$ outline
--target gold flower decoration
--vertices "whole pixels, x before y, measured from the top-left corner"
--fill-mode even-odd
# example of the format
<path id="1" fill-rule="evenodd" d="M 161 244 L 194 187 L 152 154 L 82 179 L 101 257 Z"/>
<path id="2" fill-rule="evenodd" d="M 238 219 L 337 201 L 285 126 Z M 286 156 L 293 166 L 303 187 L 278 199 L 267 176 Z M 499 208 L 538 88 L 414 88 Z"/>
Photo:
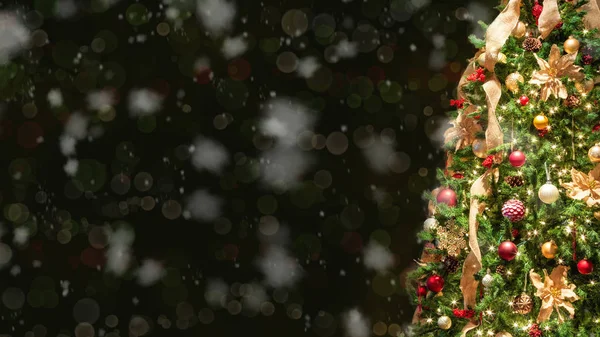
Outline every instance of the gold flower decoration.
<path id="1" fill-rule="evenodd" d="M 567 189 L 569 197 L 576 200 L 581 200 L 585 202 L 589 208 L 599 204 L 600 204 L 600 165 L 598 165 L 586 175 L 582 172 L 572 168 L 571 171 L 572 182 L 568 183 L 564 183 L 560 185 Z"/>
<path id="2" fill-rule="evenodd" d="M 543 301 L 537 319 L 538 323 L 548 320 L 553 311 L 556 310 L 559 322 L 564 322 L 564 318 L 559 309 L 564 308 L 569 314 L 570 318 L 574 318 L 575 309 L 572 303 L 579 299 L 574 290 L 577 287 L 573 284 L 569 284 L 565 277 L 569 268 L 565 266 L 556 266 L 549 277 L 545 269 L 543 283 L 540 275 L 530 269 L 530 278 L 537 291 L 535 295 Z"/>
<path id="3" fill-rule="evenodd" d="M 438 248 L 443 249 L 447 251 L 448 255 L 455 257 L 459 255 L 461 251 L 467 247 L 467 243 L 465 238 L 467 233 L 465 229 L 459 225 L 455 224 L 454 220 L 449 220 L 445 226 L 438 227 L 437 231 L 438 241 Z"/>
<path id="4" fill-rule="evenodd" d="M 481 125 L 479 125 L 478 121 L 473 118 L 469 117 L 465 112 L 461 112 L 454 121 L 450 122 L 453 126 L 445 131 L 444 135 L 445 139 L 444 141 L 446 144 L 456 140 L 455 152 L 463 148 L 472 144 L 476 137 L 476 134 L 482 131 Z"/>
<path id="5" fill-rule="evenodd" d="M 564 77 L 580 81 L 584 78 L 584 74 L 580 72 L 582 68 L 573 64 L 578 53 L 562 55 L 558 46 L 554 44 L 551 49 L 548 61 L 541 59 L 536 53 L 534 55 L 540 68 L 540 70 L 534 72 L 529 83 L 542 86 L 541 99 L 545 101 L 551 96 L 564 99 L 568 97 L 567 89 L 560 79 Z"/>

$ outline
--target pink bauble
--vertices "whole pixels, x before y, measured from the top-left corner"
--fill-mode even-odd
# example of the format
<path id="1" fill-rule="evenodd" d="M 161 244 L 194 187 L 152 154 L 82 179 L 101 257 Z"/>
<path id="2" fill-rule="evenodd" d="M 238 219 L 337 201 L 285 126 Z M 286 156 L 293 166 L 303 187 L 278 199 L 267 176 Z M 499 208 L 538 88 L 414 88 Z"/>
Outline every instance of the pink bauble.
<path id="1" fill-rule="evenodd" d="M 578 262 L 577 267 L 578 270 L 580 274 L 586 275 L 592 273 L 593 269 L 593 265 L 590 261 L 586 259 L 583 259 Z"/>
<path id="2" fill-rule="evenodd" d="M 498 253 L 500 257 L 504 260 L 509 261 L 513 260 L 516 257 L 518 250 L 517 246 L 512 242 L 510 241 L 504 241 L 499 245 L 498 249 Z"/>
<path id="3" fill-rule="evenodd" d="M 427 286 L 428 289 L 433 292 L 438 293 L 443 290 L 444 284 L 444 280 L 441 276 L 436 274 L 429 277 L 426 282 Z"/>
<path id="4" fill-rule="evenodd" d="M 456 192 L 449 188 L 445 188 L 441 190 L 440 190 L 436 197 L 437 202 L 439 203 L 443 203 L 451 207 L 456 206 L 457 202 L 457 197 Z"/>
<path id="5" fill-rule="evenodd" d="M 517 222 L 522 220 L 525 216 L 525 208 L 524 203 L 516 199 L 512 199 L 505 202 L 502 208 L 502 215 L 508 219 L 512 222 Z"/>
<path id="6" fill-rule="evenodd" d="M 517 150 L 512 152 L 511 153 L 509 157 L 509 161 L 513 167 L 520 167 L 524 165 L 526 161 L 526 157 L 524 153 L 520 151 Z"/>

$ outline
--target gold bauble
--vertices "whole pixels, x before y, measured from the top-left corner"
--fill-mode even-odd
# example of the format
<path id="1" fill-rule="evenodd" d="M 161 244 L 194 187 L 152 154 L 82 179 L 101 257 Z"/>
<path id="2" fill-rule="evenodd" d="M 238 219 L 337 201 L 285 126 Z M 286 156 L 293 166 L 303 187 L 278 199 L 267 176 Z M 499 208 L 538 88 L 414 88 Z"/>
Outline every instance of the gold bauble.
<path id="1" fill-rule="evenodd" d="M 600 162 L 600 144 L 597 144 L 595 145 L 589 149 L 588 153 L 588 157 L 589 159 L 592 163 L 596 163 Z"/>
<path id="2" fill-rule="evenodd" d="M 473 142 L 472 146 L 472 150 L 475 155 L 479 158 L 486 158 L 487 156 L 487 145 L 485 140 L 483 139 L 477 139 Z"/>
<path id="3" fill-rule="evenodd" d="M 509 333 L 505 331 L 503 331 L 498 333 L 494 336 L 497 337 L 513 337 L 512 334 Z"/>
<path id="4" fill-rule="evenodd" d="M 544 115 L 540 115 L 542 114 L 538 115 L 534 118 L 533 123 L 534 127 L 539 130 L 542 130 L 547 128 L 549 124 L 548 118 Z"/>
<path id="5" fill-rule="evenodd" d="M 452 321 L 450 318 L 450 317 L 444 315 L 444 316 L 439 317 L 437 323 L 440 328 L 444 330 L 449 330 L 452 325 Z"/>
<path id="6" fill-rule="evenodd" d="M 505 83 L 507 87 L 511 92 L 516 93 L 518 92 L 519 88 L 519 83 L 523 83 L 524 82 L 524 78 L 523 77 L 520 73 L 516 72 L 509 74 L 506 78 Z"/>
<path id="7" fill-rule="evenodd" d="M 486 53 L 484 52 L 483 51 L 478 57 L 477 61 L 479 65 L 483 67 L 485 64 L 486 57 Z M 500 63 L 504 64 L 507 62 L 507 58 L 506 55 L 500 52 L 497 57 L 497 61 Z"/>
<path id="8" fill-rule="evenodd" d="M 567 52 L 569 54 L 573 54 L 577 52 L 579 49 L 580 45 L 579 41 L 572 36 L 571 36 L 564 42 L 564 46 L 565 52 Z"/>
<path id="9" fill-rule="evenodd" d="M 575 85 L 576 88 L 579 93 L 586 94 L 590 92 L 594 87 L 594 81 L 591 79 L 589 79 L 582 82 L 576 82 Z"/>
<path id="10" fill-rule="evenodd" d="M 511 33 L 513 36 L 517 38 L 521 38 L 525 36 L 527 27 L 525 23 L 521 21 L 519 21 Z"/>
<path id="11" fill-rule="evenodd" d="M 558 247 L 554 242 L 553 240 L 546 242 L 542 245 L 541 249 L 543 256 L 547 258 L 548 259 L 553 259 L 558 251 Z"/>
<path id="12" fill-rule="evenodd" d="M 513 311 L 520 314 L 525 315 L 531 312 L 532 308 L 533 308 L 533 304 L 532 300 L 530 296 L 523 292 L 519 295 L 514 298 L 513 303 Z"/>
<path id="13" fill-rule="evenodd" d="M 594 217 L 598 220 L 600 220 L 600 211 L 597 211 L 593 213 Z"/>

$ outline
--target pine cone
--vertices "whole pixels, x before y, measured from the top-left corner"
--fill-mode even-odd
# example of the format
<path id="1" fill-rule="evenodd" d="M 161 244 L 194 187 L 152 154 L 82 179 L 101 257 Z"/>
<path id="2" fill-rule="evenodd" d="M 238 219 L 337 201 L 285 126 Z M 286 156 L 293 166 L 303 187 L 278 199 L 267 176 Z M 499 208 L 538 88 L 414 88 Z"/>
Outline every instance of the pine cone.
<path id="1" fill-rule="evenodd" d="M 451 256 L 447 256 L 443 261 L 445 269 L 450 273 L 453 273 L 457 271 L 460 265 L 460 263 L 455 257 Z"/>
<path id="2" fill-rule="evenodd" d="M 542 45 L 542 42 L 537 38 L 532 38 L 530 37 L 525 39 L 522 45 L 525 50 L 533 52 L 537 52 L 541 49 Z"/>
<path id="3" fill-rule="evenodd" d="M 496 269 L 496 273 L 497 273 L 502 276 L 504 276 L 506 273 L 506 267 L 503 265 L 499 265 Z"/>
<path id="4" fill-rule="evenodd" d="M 516 176 L 509 176 L 505 178 L 505 182 L 512 187 L 519 187 L 524 185 L 524 181 L 522 177 Z"/>
<path id="5" fill-rule="evenodd" d="M 575 95 L 570 95 L 565 99 L 564 103 L 566 107 L 572 108 L 577 107 L 580 103 L 580 99 Z"/>

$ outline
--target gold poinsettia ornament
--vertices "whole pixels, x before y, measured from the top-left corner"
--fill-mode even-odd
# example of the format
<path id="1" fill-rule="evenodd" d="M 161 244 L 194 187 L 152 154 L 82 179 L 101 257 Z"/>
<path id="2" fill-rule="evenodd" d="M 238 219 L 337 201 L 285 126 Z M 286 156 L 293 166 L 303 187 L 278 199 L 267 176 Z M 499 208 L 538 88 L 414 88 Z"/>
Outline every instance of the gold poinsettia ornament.
<path id="1" fill-rule="evenodd" d="M 451 142 L 456 141 L 455 152 L 467 146 L 470 146 L 476 138 L 477 133 L 482 132 L 482 128 L 476 119 L 467 116 L 466 112 L 460 112 L 454 121 L 451 121 L 452 127 L 451 127 L 445 131 L 444 136 L 445 138 L 443 142 L 447 144 Z"/>
<path id="2" fill-rule="evenodd" d="M 565 266 L 556 266 L 553 270 L 549 277 L 545 269 L 543 283 L 540 275 L 530 269 L 530 280 L 537 290 L 535 295 L 543 301 L 537 319 L 538 323 L 548 320 L 555 309 L 557 313 L 559 322 L 564 322 L 564 318 L 559 309 L 564 308 L 569 314 L 570 318 L 574 318 L 575 310 L 572 302 L 577 301 L 579 298 L 575 292 L 576 285 L 567 283 L 566 275 L 569 268 Z"/>
<path id="3" fill-rule="evenodd" d="M 541 59 L 536 53 L 534 55 L 541 70 L 535 70 L 529 83 L 542 86 L 541 91 L 541 98 L 544 102 L 551 96 L 558 98 L 566 99 L 568 96 L 567 90 L 561 79 L 565 77 L 579 81 L 583 80 L 585 75 L 579 71 L 583 69 L 578 66 L 574 65 L 577 53 L 562 55 L 558 46 L 555 44 L 552 45 L 548 61 Z"/>
<path id="4" fill-rule="evenodd" d="M 567 194 L 570 198 L 586 202 L 587 206 L 590 207 L 600 204 L 600 165 L 598 165 L 586 175 L 582 172 L 572 168 L 571 171 L 572 182 L 568 183 L 562 183 L 561 186 L 567 189 Z"/>

